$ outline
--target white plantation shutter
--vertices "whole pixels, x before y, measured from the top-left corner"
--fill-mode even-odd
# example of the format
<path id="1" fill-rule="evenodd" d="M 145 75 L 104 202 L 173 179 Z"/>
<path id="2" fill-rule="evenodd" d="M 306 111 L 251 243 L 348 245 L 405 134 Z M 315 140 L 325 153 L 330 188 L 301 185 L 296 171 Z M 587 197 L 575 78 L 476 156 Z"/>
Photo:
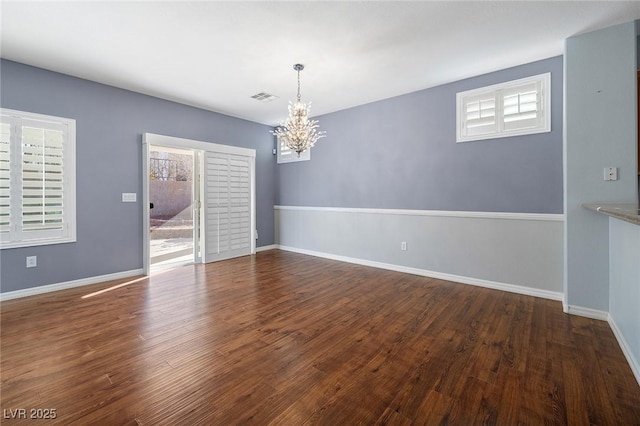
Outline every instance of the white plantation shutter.
<path id="1" fill-rule="evenodd" d="M 3 248 L 28 246 L 75 241 L 75 121 L 71 120 L 3 109 L 0 134 L 0 235 Z"/>
<path id="2" fill-rule="evenodd" d="M 504 124 L 503 126 L 504 130 L 512 130 L 534 128 L 538 126 L 542 120 L 541 91 L 541 82 L 532 82 L 503 90 L 501 94 L 503 104 Z"/>
<path id="3" fill-rule="evenodd" d="M 64 201 L 64 152 L 65 130 L 63 126 L 47 123 L 24 121 L 22 128 L 22 228 L 24 232 L 52 230 L 62 230 L 64 225 L 63 221 Z"/>
<path id="4" fill-rule="evenodd" d="M 278 140 L 278 163 L 287 162 L 293 161 L 294 152 L 283 143 L 282 141 Z"/>
<path id="5" fill-rule="evenodd" d="M 457 93 L 457 126 L 456 141 L 460 142 L 546 132 L 551 131 L 550 114 L 550 73 L 540 75 L 464 92 Z"/>
<path id="6" fill-rule="evenodd" d="M 11 212 L 10 195 L 11 188 L 10 177 L 10 158 L 11 154 L 10 141 L 10 131 L 11 125 L 7 122 L 1 122 L 0 125 L 0 233 L 8 233 L 10 229 Z"/>
<path id="7" fill-rule="evenodd" d="M 205 206 L 204 217 L 205 251 L 204 262 L 210 262 L 245 255 L 251 254 L 252 250 L 251 193 L 251 157 L 213 152 L 205 152 L 205 189 L 204 200 Z"/>
<path id="8" fill-rule="evenodd" d="M 475 96 L 471 96 L 465 99 L 463 108 L 464 126 L 467 136 L 480 135 L 494 132 L 497 130 L 496 111 L 496 101 L 495 92 L 492 91 L 487 93 L 483 93 Z"/>

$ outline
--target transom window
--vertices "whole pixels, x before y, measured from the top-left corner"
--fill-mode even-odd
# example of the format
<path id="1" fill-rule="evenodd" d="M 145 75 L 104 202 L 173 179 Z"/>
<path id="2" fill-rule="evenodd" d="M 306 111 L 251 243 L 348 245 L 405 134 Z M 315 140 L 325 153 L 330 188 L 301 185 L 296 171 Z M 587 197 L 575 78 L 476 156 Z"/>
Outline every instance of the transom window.
<path id="1" fill-rule="evenodd" d="M 288 147 L 283 142 L 276 138 L 277 148 L 277 164 L 301 161 L 306 161 L 310 160 L 310 148 L 304 151 L 298 156 L 296 152 L 292 150 Z"/>
<path id="2" fill-rule="evenodd" d="M 531 77 L 463 92 L 457 93 L 457 124 L 456 141 L 460 142 L 547 132 L 551 131 L 550 114 L 550 73 Z"/>

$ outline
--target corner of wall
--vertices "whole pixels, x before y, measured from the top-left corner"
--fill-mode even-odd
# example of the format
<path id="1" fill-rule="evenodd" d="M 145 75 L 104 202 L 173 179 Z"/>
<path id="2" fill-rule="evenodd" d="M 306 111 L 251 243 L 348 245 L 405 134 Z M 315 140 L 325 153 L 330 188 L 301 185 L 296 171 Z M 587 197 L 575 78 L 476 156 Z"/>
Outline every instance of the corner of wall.
<path id="1" fill-rule="evenodd" d="M 564 289 L 566 305 L 601 311 L 608 310 L 609 284 L 608 226 L 606 217 L 584 210 L 581 204 L 597 202 L 627 202 L 637 197 L 635 173 L 630 170 L 637 171 L 635 161 L 636 121 L 635 114 L 636 102 L 635 77 L 630 75 L 635 66 L 635 58 L 637 26 L 635 21 L 568 38 L 565 42 L 565 99 L 564 122 L 564 189 L 566 224 L 564 249 L 565 257 Z M 620 171 L 620 180 L 604 182 L 602 177 L 603 167 L 616 166 Z M 602 126 L 609 122 L 616 122 L 619 126 Z"/>

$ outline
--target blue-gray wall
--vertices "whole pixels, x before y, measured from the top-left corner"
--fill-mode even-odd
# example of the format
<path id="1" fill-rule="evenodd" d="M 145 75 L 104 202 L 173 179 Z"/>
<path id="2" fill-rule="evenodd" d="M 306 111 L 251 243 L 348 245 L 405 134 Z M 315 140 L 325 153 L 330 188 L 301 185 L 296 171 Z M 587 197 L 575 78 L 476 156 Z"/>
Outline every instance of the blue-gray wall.
<path id="1" fill-rule="evenodd" d="M 312 150 L 310 161 L 277 165 L 278 190 L 276 203 L 281 205 L 438 210 L 561 214 L 563 210 L 563 166 L 562 153 L 563 67 L 562 56 L 548 59 L 381 101 L 318 117 L 321 129 L 327 131 L 327 137 L 320 140 Z M 461 143 L 456 143 L 456 93 L 551 71 L 552 101 L 552 132 L 540 134 Z"/>
<path id="2" fill-rule="evenodd" d="M 0 251 L 0 290 L 4 292 L 139 269 L 143 266 L 142 203 L 130 204 L 121 202 L 121 192 L 136 192 L 142 200 L 141 135 L 146 132 L 256 149 L 256 176 L 258 247 L 274 243 L 275 159 L 271 152 L 274 143 L 267 126 L 60 74 L 2 59 L 0 66 L 0 106 L 7 108 L 75 119 L 77 128 L 77 243 L 4 250 Z M 32 255 L 38 256 L 38 268 L 25 269 L 25 258 Z"/>

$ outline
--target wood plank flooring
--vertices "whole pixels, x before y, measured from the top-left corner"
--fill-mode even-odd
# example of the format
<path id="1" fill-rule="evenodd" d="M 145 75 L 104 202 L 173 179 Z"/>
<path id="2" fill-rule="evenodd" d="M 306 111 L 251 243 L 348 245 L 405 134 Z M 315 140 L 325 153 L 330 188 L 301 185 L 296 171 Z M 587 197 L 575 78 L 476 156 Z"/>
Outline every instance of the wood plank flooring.
<path id="1" fill-rule="evenodd" d="M 231 424 L 322 425 L 500 424 L 640 425 L 640 389 L 607 323 L 564 314 L 558 302 L 273 250 L 214 264 L 187 266 L 159 273 L 149 278 L 128 279 L 3 302 L 1 306 L 1 392 L 2 424 L 129 425 L 227 425 Z M 55 409 L 55 419 L 43 420 L 20 419 L 21 408 L 27 417 Z"/>

